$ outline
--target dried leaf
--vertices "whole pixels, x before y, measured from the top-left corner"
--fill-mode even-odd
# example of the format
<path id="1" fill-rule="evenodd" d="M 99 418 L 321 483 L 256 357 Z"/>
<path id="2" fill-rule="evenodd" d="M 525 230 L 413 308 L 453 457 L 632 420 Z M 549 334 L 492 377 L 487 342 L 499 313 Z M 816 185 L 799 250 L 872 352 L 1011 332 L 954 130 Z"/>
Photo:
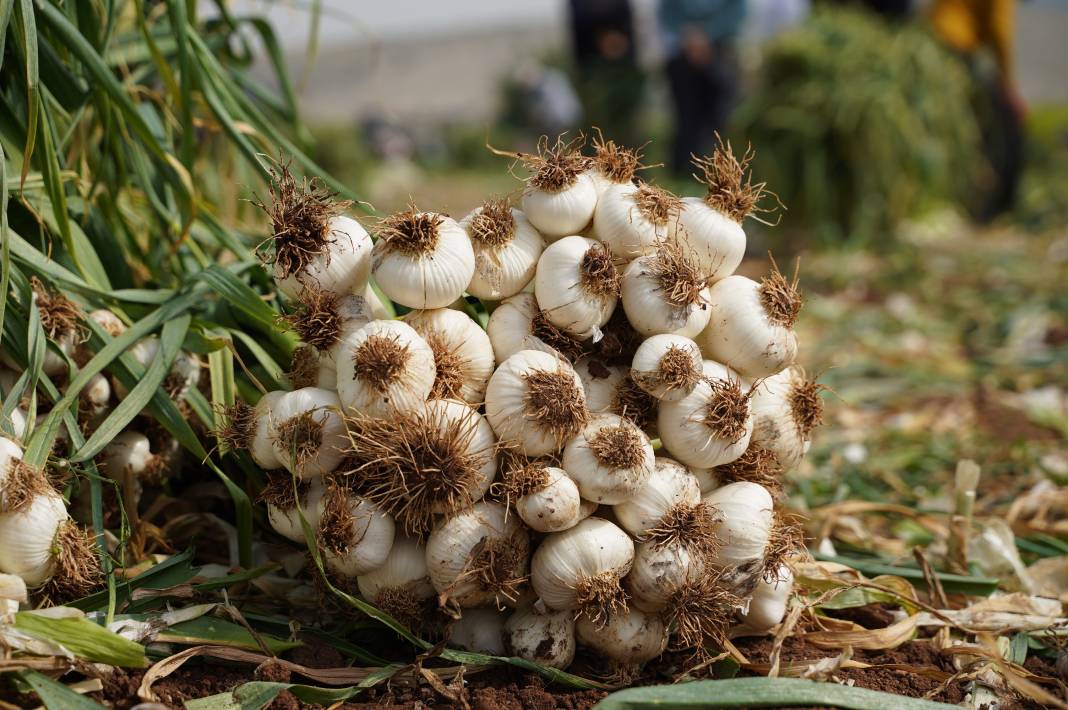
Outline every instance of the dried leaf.
<path id="1" fill-rule="evenodd" d="M 917 616 L 912 616 L 884 628 L 868 630 L 862 629 L 847 631 L 822 631 L 803 634 L 805 641 L 821 648 L 830 649 L 838 649 L 850 646 L 856 649 L 877 650 L 896 648 L 912 638 L 917 628 Z"/>

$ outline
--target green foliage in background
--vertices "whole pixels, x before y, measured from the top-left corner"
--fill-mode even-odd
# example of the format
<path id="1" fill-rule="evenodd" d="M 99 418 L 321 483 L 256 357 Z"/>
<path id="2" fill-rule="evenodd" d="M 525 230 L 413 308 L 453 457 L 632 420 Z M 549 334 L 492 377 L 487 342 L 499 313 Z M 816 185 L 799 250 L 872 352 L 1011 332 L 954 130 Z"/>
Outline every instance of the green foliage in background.
<path id="1" fill-rule="evenodd" d="M 875 241 L 886 237 L 894 225 L 929 205 L 944 201 L 960 201 L 973 187 L 979 164 L 978 132 L 970 102 L 970 79 L 962 63 L 948 53 L 920 27 L 891 25 L 863 11 L 837 9 L 817 11 L 809 21 L 783 35 L 767 46 L 759 84 L 736 113 L 734 135 L 758 148 L 753 172 L 773 188 L 790 210 L 783 217 L 786 226 L 809 227 L 825 238 Z"/>

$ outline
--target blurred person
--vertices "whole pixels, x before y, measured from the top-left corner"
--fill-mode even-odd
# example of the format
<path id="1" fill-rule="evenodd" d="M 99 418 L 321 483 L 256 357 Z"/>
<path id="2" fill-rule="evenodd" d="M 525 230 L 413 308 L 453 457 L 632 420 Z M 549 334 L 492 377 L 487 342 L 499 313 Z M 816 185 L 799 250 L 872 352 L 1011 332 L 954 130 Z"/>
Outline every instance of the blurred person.
<path id="1" fill-rule="evenodd" d="M 644 89 L 644 76 L 638 65 L 634 17 L 629 0 L 569 0 L 571 37 L 577 88 L 583 105 L 586 123 L 601 128 L 608 137 L 626 145 L 635 145 L 639 140 L 635 117 Z"/>
<path id="2" fill-rule="evenodd" d="M 1026 105 L 1019 91 L 1014 67 L 1015 0 L 934 0 L 928 14 L 935 33 L 967 63 L 977 89 L 976 108 L 986 157 L 994 172 L 993 183 L 984 193 L 984 203 L 979 206 L 978 218 L 986 222 L 1013 207 L 1023 163 L 1023 122 L 1026 115 Z"/>
<path id="3" fill-rule="evenodd" d="M 675 127 L 670 166 L 678 174 L 688 173 L 690 156 L 707 154 L 712 146 L 715 132 L 725 128 L 737 91 L 739 70 L 735 46 L 735 41 L 743 26 L 746 14 L 746 0 L 660 0 L 658 15 L 666 59 L 666 72 L 673 102 Z"/>

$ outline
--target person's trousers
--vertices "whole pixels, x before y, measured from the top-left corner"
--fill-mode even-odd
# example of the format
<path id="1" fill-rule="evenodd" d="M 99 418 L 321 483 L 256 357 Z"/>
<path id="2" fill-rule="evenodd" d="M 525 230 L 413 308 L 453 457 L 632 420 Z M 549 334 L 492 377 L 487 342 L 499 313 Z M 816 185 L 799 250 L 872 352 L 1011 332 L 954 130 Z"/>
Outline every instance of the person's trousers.
<path id="1" fill-rule="evenodd" d="M 682 55 L 671 56 L 666 65 L 666 72 L 673 104 L 674 116 L 674 131 L 670 167 L 679 175 L 691 172 L 691 155 L 706 155 L 714 147 L 715 131 L 724 131 L 737 91 L 737 60 L 730 45 L 719 44 L 711 63 L 703 66 L 694 64 Z"/>

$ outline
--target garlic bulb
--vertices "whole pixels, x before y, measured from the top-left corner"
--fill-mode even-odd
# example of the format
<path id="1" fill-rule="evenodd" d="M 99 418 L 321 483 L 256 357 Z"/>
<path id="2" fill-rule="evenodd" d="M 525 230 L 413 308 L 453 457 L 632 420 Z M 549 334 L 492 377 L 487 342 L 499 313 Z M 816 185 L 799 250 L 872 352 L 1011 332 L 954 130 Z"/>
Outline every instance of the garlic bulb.
<path id="1" fill-rule="evenodd" d="M 705 575 L 706 571 L 702 553 L 682 543 L 677 542 L 665 545 L 650 541 L 637 543 L 632 567 L 624 582 L 632 606 L 649 613 L 656 613 L 668 607 L 673 598 L 685 586 Z"/>
<path id="2" fill-rule="evenodd" d="M 507 199 L 488 200 L 462 219 L 459 224 L 469 235 L 474 250 L 475 266 L 474 274 L 466 290 L 478 299 L 499 300 L 518 294 L 533 278 L 538 260 L 545 246 L 541 236 L 521 211 L 509 207 Z"/>
<path id="3" fill-rule="evenodd" d="M 529 550 L 528 532 L 516 517 L 508 517 L 506 508 L 498 503 L 480 502 L 448 519 L 433 531 L 427 540 L 426 557 L 429 576 L 441 599 L 446 599 L 462 609 L 491 604 L 499 606 L 516 603 L 520 593 L 520 585 L 526 580 Z"/>
<path id="4" fill-rule="evenodd" d="M 795 361 L 798 347 L 793 327 L 801 307 L 801 299 L 795 283 L 788 283 L 777 270 L 758 283 L 740 275 L 730 276 L 718 282 L 710 289 L 708 300 L 711 319 L 708 326 L 697 339 L 706 357 L 725 363 L 747 377 L 763 377 L 777 373 Z"/>
<path id="5" fill-rule="evenodd" d="M 336 394 L 330 391 L 309 387 L 287 393 L 277 399 L 271 407 L 268 434 L 275 456 L 283 467 L 301 478 L 312 478 L 332 471 L 340 464 L 349 445 L 346 429 L 340 410 L 340 403 Z"/>
<path id="6" fill-rule="evenodd" d="M 547 535 L 534 553 L 531 564 L 531 582 L 534 590 L 548 608 L 560 611 L 576 610 L 599 622 L 625 608 L 625 594 L 621 586 L 621 580 L 629 571 L 634 557 L 634 544 L 624 531 L 609 521 L 591 516 L 568 530 Z"/>
<path id="7" fill-rule="evenodd" d="M 305 387 L 314 387 L 336 391 L 337 387 L 336 365 L 332 352 L 321 352 L 311 345 L 304 344 L 295 348 L 292 354 L 290 367 L 286 374 L 289 385 L 292 389 L 301 389 Z"/>
<path id="8" fill-rule="evenodd" d="M 282 468 L 282 462 L 276 454 L 272 441 L 271 424 L 273 406 L 288 392 L 282 391 L 272 391 L 261 396 L 254 407 L 239 401 L 226 411 L 227 424 L 219 433 L 219 439 L 232 449 L 239 450 L 247 450 L 254 462 L 264 470 L 272 470 Z"/>
<path id="9" fill-rule="evenodd" d="M 372 321 L 371 309 L 364 296 L 355 294 L 340 294 L 312 289 L 305 289 L 299 297 L 297 310 L 283 319 L 298 335 L 302 342 L 312 345 L 333 365 L 333 349 L 347 333 L 357 330 Z"/>
<path id="10" fill-rule="evenodd" d="M 743 391 L 740 379 L 736 373 L 716 362 L 704 361 L 703 378 L 689 395 L 675 402 L 661 402 L 658 423 L 661 440 L 674 457 L 687 466 L 705 468 L 729 462 L 741 456 L 748 446 L 754 428 L 749 403 L 749 394 Z"/>
<path id="11" fill-rule="evenodd" d="M 820 394 L 822 386 L 806 377 L 804 371 L 796 367 L 791 367 L 776 375 L 766 378 L 755 387 L 751 404 L 754 420 L 752 444 L 770 451 L 784 471 L 790 471 L 797 467 L 808 447 L 812 430 L 822 422 L 823 406 Z"/>
<path id="12" fill-rule="evenodd" d="M 628 668 L 636 667 L 654 659 L 665 650 L 668 638 L 666 626 L 658 615 L 645 613 L 635 607 L 612 614 L 603 625 L 586 617 L 576 620 L 576 634 L 580 643 L 613 662 Z"/>
<path id="13" fill-rule="evenodd" d="M 317 530 L 325 505 L 326 488 L 321 478 L 297 482 L 294 496 L 294 483 L 290 473 L 283 471 L 270 476 L 268 485 L 259 499 L 267 504 L 268 521 L 274 531 L 291 541 L 302 544 L 306 541 L 301 518 L 302 514 L 311 529 Z"/>
<path id="14" fill-rule="evenodd" d="M 15 511 L 0 514 L 0 539 L 3 543 L 0 547 L 0 572 L 18 575 L 31 587 L 40 586 L 50 578 L 55 570 L 54 544 L 60 527 L 67 519 L 67 512 L 63 499 L 53 492 L 35 495 L 28 504 Z"/>
<path id="15" fill-rule="evenodd" d="M 487 332 L 493 347 L 495 360 L 498 365 L 520 350 L 538 350 L 546 352 L 555 352 L 568 359 L 576 358 L 583 346 L 575 337 L 552 324 L 540 308 L 534 294 L 520 293 L 503 301 L 490 315 Z"/>
<path id="16" fill-rule="evenodd" d="M 595 240 L 579 236 L 568 236 L 548 246 L 540 257 L 534 281 L 535 295 L 548 320 L 561 329 L 582 339 L 600 340 L 602 327 L 610 318 L 617 302 L 620 280 L 611 255 L 607 248 Z"/>
<path id="17" fill-rule="evenodd" d="M 552 147 L 544 137 L 539 143 L 537 155 L 518 155 L 533 171 L 522 194 L 522 208 L 531 224 L 550 242 L 565 236 L 578 233 L 591 221 L 598 198 L 597 189 L 593 180 L 587 171 L 592 165 L 592 161 L 580 153 L 581 146 L 579 140 L 566 143 L 559 137 Z"/>
<path id="18" fill-rule="evenodd" d="M 366 230 L 355 219 L 338 215 L 321 221 L 313 227 L 317 232 L 310 231 L 291 241 L 279 233 L 277 225 L 274 237 L 275 249 L 273 273 L 278 288 L 289 298 L 297 299 L 306 288 L 325 291 L 339 296 L 361 292 L 370 276 L 372 241 Z M 301 246 L 295 243 L 298 239 L 309 243 Z M 301 249 L 309 249 L 301 254 Z"/>
<path id="19" fill-rule="evenodd" d="M 631 184 L 638 169 L 642 167 L 640 150 L 632 149 L 621 145 L 612 140 L 605 140 L 597 128 L 597 135 L 593 139 L 594 155 L 592 159 L 592 165 L 588 172 L 594 183 L 597 192 L 598 200 L 607 189 L 613 186 Z"/>
<path id="20" fill-rule="evenodd" d="M 121 482 L 127 479 L 150 478 L 160 469 L 161 463 L 151 450 L 151 443 L 145 435 L 130 428 L 119 434 L 105 446 L 100 455 L 101 469 L 110 479 Z"/>
<path id="21" fill-rule="evenodd" d="M 16 443 L 4 437 L 0 437 L 0 514 L 22 511 L 38 497 L 45 495 L 53 495 L 54 492 L 40 471 L 22 461 L 23 451 Z"/>
<path id="22" fill-rule="evenodd" d="M 670 458 L 656 456 L 654 468 L 641 488 L 637 490 L 631 498 L 614 506 L 614 514 L 620 525 L 628 532 L 637 538 L 641 538 L 651 529 L 655 527 L 667 516 L 681 506 L 692 507 L 701 502 L 701 493 L 697 479 L 683 466 Z"/>
<path id="23" fill-rule="evenodd" d="M 344 336 L 338 346 L 336 355 L 338 396 L 348 412 L 358 412 L 377 417 L 384 417 L 420 409 L 430 393 L 435 381 L 436 371 L 433 351 L 423 338 L 409 325 L 400 321 L 374 321 L 363 327 Z"/>
<path id="24" fill-rule="evenodd" d="M 86 338 L 87 333 L 83 321 L 84 315 L 79 305 L 60 292 L 52 289 L 44 284 L 37 276 L 31 276 L 30 281 L 33 304 L 37 309 L 42 327 L 49 341 L 42 364 L 42 372 L 51 377 L 57 377 L 66 373 L 69 368 L 69 362 L 74 356 L 79 346 Z"/>
<path id="25" fill-rule="evenodd" d="M 176 400 L 181 399 L 189 389 L 195 387 L 198 383 L 201 370 L 200 365 L 194 356 L 183 352 L 179 352 L 172 364 L 170 371 L 164 381 L 163 387 L 172 398 Z M 149 336 L 138 341 L 126 352 L 146 370 L 159 355 L 160 349 L 160 340 L 154 336 Z M 113 377 L 112 383 L 114 392 L 119 400 L 123 400 L 128 394 L 127 388 L 117 377 Z"/>
<path id="26" fill-rule="evenodd" d="M 95 322 L 109 335 L 113 338 L 117 337 L 126 331 L 126 326 L 120 318 L 115 313 L 108 309 L 98 309 L 89 313 L 89 318 Z"/>
<path id="27" fill-rule="evenodd" d="M 741 627 L 735 631 L 735 635 L 761 634 L 765 633 L 781 622 L 785 616 L 793 586 L 793 573 L 789 565 L 783 564 L 772 575 L 759 580 L 749 602 L 747 612 L 743 615 Z"/>
<path id="28" fill-rule="evenodd" d="M 436 377 L 429 396 L 434 399 L 458 399 L 477 407 L 483 401 L 486 387 L 494 366 L 494 355 L 489 336 L 471 317 L 460 311 L 443 308 L 410 312 L 404 319 L 425 341 L 433 352 L 436 370 Z"/>
<path id="29" fill-rule="evenodd" d="M 427 601 L 435 597 L 436 593 L 428 577 L 425 548 L 417 539 L 402 536 L 397 536 L 388 556 L 382 565 L 358 577 L 357 584 L 361 595 L 380 609 L 400 620 L 410 627 L 422 625 L 424 621 L 422 617 L 427 608 Z"/>
<path id="30" fill-rule="evenodd" d="M 393 519 L 373 503 L 342 488 L 335 488 L 327 492 L 317 531 L 318 542 L 323 551 L 326 564 L 333 572 L 345 578 L 350 578 L 367 573 L 381 566 L 387 560 L 394 541 L 395 527 Z"/>
<path id="31" fill-rule="evenodd" d="M 715 509 L 717 516 L 716 534 L 721 544 L 712 556 L 712 560 L 718 567 L 736 570 L 741 574 L 762 571 L 766 549 L 771 536 L 774 513 L 774 503 L 771 495 L 763 486 L 748 482 L 737 482 L 715 489 L 703 497 L 703 502 Z"/>
<path id="32" fill-rule="evenodd" d="M 593 417 L 583 430 L 566 445 L 562 457 L 562 466 L 575 481 L 582 497 L 588 500 L 605 504 L 617 504 L 627 500 L 645 485 L 654 468 L 654 452 L 648 437 L 630 421 L 614 414 L 600 414 Z"/>
<path id="33" fill-rule="evenodd" d="M 643 182 L 638 184 L 616 184 L 606 187 L 599 197 L 593 219 L 592 234 L 607 247 L 617 259 L 630 260 L 655 250 L 657 244 L 673 238 L 680 208 L 682 203 L 680 199 L 663 189 Z"/>
<path id="34" fill-rule="evenodd" d="M 631 325 L 642 335 L 673 334 L 693 338 L 705 329 L 711 316 L 708 306 L 709 291 L 706 285 L 706 279 L 696 262 L 684 253 L 683 249 L 675 242 L 667 242 L 659 245 L 655 252 L 635 259 L 628 265 L 621 278 L 621 297 L 623 308 Z"/>
<path id="35" fill-rule="evenodd" d="M 461 296 L 471 280 L 475 270 L 475 258 L 470 239 L 462 227 L 449 217 L 435 213 L 416 211 L 414 207 L 384 219 L 379 228 L 373 254 L 373 271 L 376 283 L 386 296 L 395 302 L 414 309 L 440 308 L 447 306 Z"/>
<path id="36" fill-rule="evenodd" d="M 581 382 L 573 367 L 559 356 L 533 350 L 524 350 L 516 353 L 503 362 L 491 376 L 486 393 L 486 416 L 497 435 L 503 442 L 516 445 L 520 453 L 529 456 L 540 456 L 559 451 L 565 443 L 584 427 L 589 418 Z"/>
<path id="37" fill-rule="evenodd" d="M 103 373 L 96 373 L 90 379 L 79 395 L 79 414 L 86 421 L 90 423 L 98 422 L 110 409 L 111 387 L 108 379 Z"/>
<path id="38" fill-rule="evenodd" d="M 463 610 L 463 615 L 451 625 L 449 632 L 449 645 L 468 651 L 494 656 L 501 656 L 505 654 L 504 630 L 505 613 L 496 609 L 488 608 L 472 608 Z"/>
<path id="39" fill-rule="evenodd" d="M 615 412 L 616 398 L 617 391 L 626 376 L 626 368 L 618 365 L 607 365 L 599 358 L 592 356 L 584 356 L 574 363 L 574 367 L 580 378 L 586 396 L 587 408 L 594 413 L 606 413 Z"/>
<path id="40" fill-rule="evenodd" d="M 516 512 L 526 525 L 537 532 L 556 532 L 573 526 L 580 521 L 581 500 L 578 487 L 562 468 L 540 465 L 536 463 L 512 472 L 516 498 L 514 504 Z"/>
<path id="41" fill-rule="evenodd" d="M 703 363 L 701 351 L 695 342 L 683 336 L 668 334 L 659 334 L 647 338 L 636 351 L 631 366 L 631 375 L 636 384 L 658 400 L 669 402 L 676 402 L 690 394 L 696 386 L 702 375 Z"/>
<path id="42" fill-rule="evenodd" d="M 550 667 L 561 669 L 567 668 L 574 659 L 576 646 L 575 631 L 575 622 L 570 613 L 565 611 L 540 613 L 532 606 L 527 606 L 514 612 L 504 624 L 504 642 L 508 654 Z"/>

